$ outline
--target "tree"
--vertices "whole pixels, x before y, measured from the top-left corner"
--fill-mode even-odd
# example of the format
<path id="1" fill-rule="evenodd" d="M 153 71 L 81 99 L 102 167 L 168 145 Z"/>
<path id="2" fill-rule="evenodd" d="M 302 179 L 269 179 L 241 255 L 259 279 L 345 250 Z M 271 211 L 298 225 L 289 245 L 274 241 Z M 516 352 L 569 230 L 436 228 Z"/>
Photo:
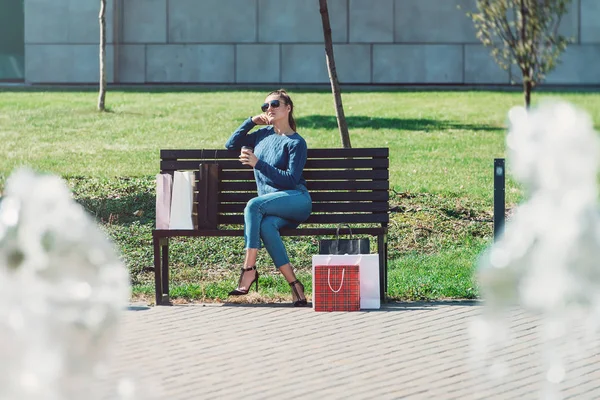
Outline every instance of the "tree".
<path id="1" fill-rule="evenodd" d="M 100 6 L 99 19 L 100 29 L 99 64 L 100 80 L 99 85 L 98 110 L 101 111 L 105 111 L 106 80 L 105 71 L 106 38 L 106 21 L 105 16 L 106 4 L 106 0 L 100 0 L 101 5 Z"/>
<path id="2" fill-rule="evenodd" d="M 333 94 L 337 120 L 343 148 L 351 148 L 351 144 L 347 125 L 343 108 L 340 89 L 335 64 L 332 39 L 332 34 L 328 9 L 327 0 L 319 0 L 320 10 L 322 21 L 325 45 L 327 67 Z"/>
<path id="3" fill-rule="evenodd" d="M 572 0 L 476 0 L 477 12 L 466 13 L 472 19 L 477 32 L 477 36 L 484 45 L 492 48 L 492 55 L 500 67 L 506 70 L 513 64 L 517 65 L 522 74 L 524 98 L 526 108 L 530 107 L 531 93 L 534 86 L 544 80 L 547 73 L 553 70 L 557 64 L 558 58 L 567 46 L 570 40 L 557 33 L 562 18 Z"/>

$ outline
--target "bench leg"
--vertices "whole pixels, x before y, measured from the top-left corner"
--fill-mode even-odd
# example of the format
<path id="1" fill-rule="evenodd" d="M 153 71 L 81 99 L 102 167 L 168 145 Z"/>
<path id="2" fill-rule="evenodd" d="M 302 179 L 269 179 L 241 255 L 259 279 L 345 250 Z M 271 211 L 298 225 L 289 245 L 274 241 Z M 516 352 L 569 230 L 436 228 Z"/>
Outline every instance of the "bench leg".
<path id="1" fill-rule="evenodd" d="M 380 290 L 380 299 L 382 303 L 385 303 L 387 299 L 387 241 L 387 234 L 377 236 L 378 249 L 379 259 L 379 268 Z"/>
<path id="2" fill-rule="evenodd" d="M 162 248 L 162 292 L 161 305 L 170 305 L 169 290 L 169 239 L 167 238 L 162 239 L 160 244 Z"/>
<path id="3" fill-rule="evenodd" d="M 162 261 L 161 252 L 160 239 L 156 237 L 153 238 L 154 256 L 154 261 L 155 283 L 155 303 L 157 306 L 161 304 L 162 298 L 162 268 L 161 259 Z"/>
<path id="4" fill-rule="evenodd" d="M 169 258 L 168 254 L 169 250 L 169 238 L 157 238 L 153 238 L 154 254 L 155 285 L 155 299 L 156 305 L 169 305 L 169 275 L 168 264 Z"/>
<path id="5" fill-rule="evenodd" d="M 386 302 L 387 300 L 388 282 L 388 247 L 387 234 L 385 234 L 384 237 L 384 252 L 385 272 L 385 282 L 386 298 Z"/>

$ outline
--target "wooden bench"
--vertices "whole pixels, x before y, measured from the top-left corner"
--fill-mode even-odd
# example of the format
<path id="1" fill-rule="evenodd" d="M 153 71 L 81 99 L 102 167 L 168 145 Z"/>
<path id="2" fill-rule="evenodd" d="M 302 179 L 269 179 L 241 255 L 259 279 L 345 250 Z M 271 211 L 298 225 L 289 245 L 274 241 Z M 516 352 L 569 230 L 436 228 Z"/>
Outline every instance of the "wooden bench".
<path id="1" fill-rule="evenodd" d="M 368 235 L 377 237 L 377 250 L 380 261 L 380 284 L 381 300 L 385 301 L 387 290 L 387 236 L 389 217 L 389 148 L 338 148 L 334 149 L 309 149 L 307 160 L 303 174 L 313 201 L 312 215 L 296 229 L 281 229 L 282 236 L 336 235 L 337 224 L 351 224 L 353 235 Z M 194 197 L 195 221 L 195 230 L 153 230 L 156 301 L 157 305 L 169 304 L 169 238 L 180 237 L 243 236 L 243 211 L 247 202 L 257 194 L 252 167 L 241 165 L 238 159 L 239 151 L 205 149 L 193 150 L 160 150 L 160 173 L 173 173 L 178 170 L 195 170 L 197 192 Z M 341 227 L 340 235 L 349 233 L 348 227 Z M 218 167 L 208 167 L 218 163 Z"/>

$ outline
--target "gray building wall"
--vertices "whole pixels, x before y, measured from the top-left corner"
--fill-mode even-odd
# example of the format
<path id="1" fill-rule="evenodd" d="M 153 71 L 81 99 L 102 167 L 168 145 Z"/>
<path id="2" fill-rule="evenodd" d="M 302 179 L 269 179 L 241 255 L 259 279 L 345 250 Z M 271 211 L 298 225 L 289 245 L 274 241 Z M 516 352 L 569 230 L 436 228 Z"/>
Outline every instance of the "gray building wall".
<path id="1" fill-rule="evenodd" d="M 321 19 L 317 0 L 107 0 L 107 76 L 110 83 L 193 83 L 246 84 L 316 84 L 329 82 L 324 53 Z M 328 0 L 337 68 L 340 81 L 347 84 L 510 84 L 511 73 L 500 69 L 476 37 L 472 22 L 464 13 L 474 8 L 475 0 Z M 98 81 L 99 0 L 25 0 L 25 81 L 33 83 L 94 83 Z M 600 0 L 573 0 L 573 4 L 561 27 L 563 33 L 576 39 L 562 56 L 562 63 L 546 79 L 551 84 L 600 84 Z M 518 81 L 518 73 L 513 71 L 512 79 Z"/>

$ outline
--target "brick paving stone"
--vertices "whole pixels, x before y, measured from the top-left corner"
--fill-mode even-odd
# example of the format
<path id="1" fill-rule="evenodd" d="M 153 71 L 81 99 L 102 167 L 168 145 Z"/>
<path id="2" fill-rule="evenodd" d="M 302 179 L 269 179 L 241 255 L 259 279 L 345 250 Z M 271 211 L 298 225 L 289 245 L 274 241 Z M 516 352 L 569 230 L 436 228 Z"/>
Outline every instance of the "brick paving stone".
<path id="1" fill-rule="evenodd" d="M 263 399 L 297 398 L 318 399 L 506 399 L 539 398 L 544 387 L 543 346 L 540 342 L 543 321 L 521 310 L 515 310 L 506 316 L 512 340 L 491 350 L 491 358 L 482 359 L 474 350 L 470 336 L 470 324 L 484 312 L 480 302 L 437 302 L 432 303 L 391 303 L 378 310 L 344 313 L 317 313 L 308 308 L 294 308 L 287 305 L 252 305 L 212 304 L 146 308 L 138 307 L 124 312 L 120 333 L 107 363 L 108 376 L 98 383 L 100 398 L 115 399 L 115 388 L 120 378 L 130 378 L 136 385 L 137 395 L 133 400 L 171 399 L 223 399 L 234 398 Z M 600 398 L 600 354 L 596 335 L 584 342 L 583 330 L 574 329 L 574 335 L 583 350 L 570 355 L 566 361 L 567 373 L 563 382 L 556 386 L 566 398 L 587 399 Z M 491 366 L 499 361 L 507 364 L 508 376 L 494 380 L 489 374 Z M 566 351 L 574 346 L 564 346 Z"/>

